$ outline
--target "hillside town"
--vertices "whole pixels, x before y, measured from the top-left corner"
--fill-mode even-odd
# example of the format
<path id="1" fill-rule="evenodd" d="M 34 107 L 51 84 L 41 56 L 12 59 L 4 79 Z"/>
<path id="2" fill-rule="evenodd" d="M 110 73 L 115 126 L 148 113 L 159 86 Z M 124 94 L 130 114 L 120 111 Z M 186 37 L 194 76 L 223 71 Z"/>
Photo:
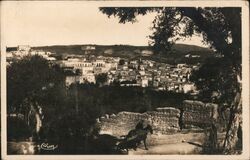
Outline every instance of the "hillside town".
<path id="1" fill-rule="evenodd" d="M 10 64 L 13 59 L 20 59 L 25 56 L 31 55 L 37 55 L 41 56 L 52 64 L 56 64 L 60 66 L 65 72 L 66 77 L 65 81 L 65 85 L 69 86 L 74 83 L 96 83 L 96 77 L 101 74 L 105 74 L 106 78 L 104 85 L 118 84 L 121 86 L 129 86 L 150 87 L 156 90 L 162 90 L 173 91 L 179 93 L 197 92 L 194 85 L 190 80 L 190 76 L 193 70 L 199 69 L 199 64 L 195 65 L 182 64 L 172 65 L 164 63 L 160 63 L 152 60 L 145 60 L 140 58 L 136 59 L 130 59 L 117 57 L 97 56 L 90 54 L 95 51 L 95 47 L 91 46 L 86 46 L 82 49 L 85 51 L 85 55 L 69 55 L 65 56 L 62 60 L 57 60 L 55 57 L 56 53 L 52 53 L 47 51 L 39 50 L 35 50 L 28 46 L 18 46 L 16 50 L 7 52 L 7 63 Z"/>
<path id="2" fill-rule="evenodd" d="M 191 157 L 205 157 L 212 160 L 217 156 L 223 159 L 234 157 L 238 159 L 249 159 L 248 149 L 249 135 L 247 125 L 249 103 L 246 99 L 249 86 L 248 65 L 244 62 L 248 58 L 246 43 L 250 40 L 242 37 L 250 29 L 246 26 L 247 22 L 248 4 L 236 2 L 228 3 L 225 7 L 219 3 L 211 6 L 209 3 L 189 2 L 187 7 L 181 2 L 175 2 L 174 6 L 166 2 L 156 3 L 151 2 L 119 3 L 94 3 L 87 1 L 59 2 L 53 1 L 44 3 L 39 1 L 20 2 L 4 1 L 1 7 L 2 14 L 1 33 L 3 38 L 1 60 L 2 73 L 1 82 L 2 131 L 0 151 L 2 159 L 43 159 L 40 157 L 58 157 L 62 160 L 72 156 L 81 159 L 94 157 L 113 156 L 133 157 L 137 155 L 146 159 L 150 159 L 151 155 L 160 155 L 167 159 L 172 155 L 192 159 Z"/>

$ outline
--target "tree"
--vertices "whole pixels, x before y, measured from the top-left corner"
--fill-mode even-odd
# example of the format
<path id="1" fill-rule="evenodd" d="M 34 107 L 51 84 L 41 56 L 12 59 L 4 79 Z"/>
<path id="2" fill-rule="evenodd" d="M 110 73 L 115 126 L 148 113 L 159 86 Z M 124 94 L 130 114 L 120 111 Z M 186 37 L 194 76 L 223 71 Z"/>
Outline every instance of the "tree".
<path id="1" fill-rule="evenodd" d="M 61 91 L 63 87 L 64 83 L 64 76 L 62 71 L 59 66 L 54 66 L 49 64 L 47 60 L 39 56 L 27 56 L 19 60 L 14 60 L 11 64 L 7 69 L 7 109 L 8 113 L 12 112 L 24 114 L 25 118 L 27 124 L 31 124 L 30 117 L 33 115 L 35 123 L 41 121 L 42 117 L 41 109 L 46 111 L 50 109 L 51 106 L 59 106 L 60 101 L 65 98 L 61 98 L 64 93 Z M 40 119 L 36 119 L 39 117 L 40 115 Z"/>
<path id="2" fill-rule="evenodd" d="M 211 48 L 212 48 L 224 56 L 222 61 L 218 61 L 217 65 L 222 65 L 225 59 L 226 60 L 231 62 L 226 64 L 229 65 L 217 69 L 223 74 L 223 68 L 227 68 L 227 72 L 224 76 L 232 80 L 238 79 L 238 80 L 235 86 L 231 86 L 228 88 L 235 88 L 236 92 L 235 97 L 237 94 L 239 98 L 235 98 L 235 100 L 231 101 L 231 114 L 230 121 L 228 126 L 227 135 L 225 139 L 224 152 L 231 152 L 236 145 L 237 133 L 240 120 L 241 103 L 239 103 L 241 97 L 241 55 L 241 8 L 237 7 L 233 8 L 226 7 L 220 8 L 183 7 L 154 7 L 149 8 L 141 7 L 137 8 L 117 7 L 107 7 L 99 9 L 101 12 L 109 16 L 119 17 L 120 23 L 130 22 L 135 23 L 137 15 L 144 15 L 150 12 L 157 12 L 157 15 L 154 20 L 152 29 L 153 33 L 150 37 L 150 44 L 157 53 L 168 53 L 173 43 L 180 38 L 192 37 L 191 36 L 198 33 L 203 36 L 203 43 L 209 44 Z M 209 83 L 214 80 L 213 83 L 217 83 L 216 79 L 210 79 Z M 230 139 L 229 133 L 232 135 Z"/>
<path id="3" fill-rule="evenodd" d="M 107 83 L 107 74 L 106 73 L 102 73 L 97 75 L 96 76 L 96 83 L 98 86 L 102 86 L 106 81 Z"/>
<path id="4" fill-rule="evenodd" d="M 195 83 L 198 90 L 200 90 L 201 98 L 204 101 L 208 102 L 212 102 L 219 103 L 221 107 L 222 106 L 226 104 L 230 104 L 233 100 L 236 94 L 235 89 L 237 86 L 237 78 L 231 67 L 232 65 L 230 60 L 229 59 L 219 58 L 208 58 L 205 62 L 199 69 L 200 70 L 194 70 L 191 75 L 190 80 L 194 82 Z"/>
<path id="5" fill-rule="evenodd" d="M 7 83 L 8 97 L 8 109 L 13 109 L 21 113 L 23 109 L 22 106 L 23 102 L 28 99 L 28 100 L 41 101 L 44 96 L 50 91 L 55 88 L 64 84 L 64 76 L 62 72 L 58 66 L 51 66 L 46 60 L 39 56 L 27 56 L 20 60 L 15 60 L 7 69 L 7 79 L 8 85 Z"/>
<path id="6" fill-rule="evenodd" d="M 123 59 L 122 58 L 119 62 L 119 65 L 124 65 L 125 64 L 125 60 Z"/>
<path id="7" fill-rule="evenodd" d="M 96 126 L 95 125 L 95 118 L 91 117 L 88 112 L 83 112 L 76 114 L 76 112 L 69 112 L 68 110 L 68 112 L 53 121 L 49 127 L 46 127 L 45 134 L 48 141 L 53 144 L 57 144 L 59 149 L 58 149 L 60 154 L 89 154 L 88 150 L 91 149 L 92 146 L 89 145 L 89 141 L 94 130 Z"/>

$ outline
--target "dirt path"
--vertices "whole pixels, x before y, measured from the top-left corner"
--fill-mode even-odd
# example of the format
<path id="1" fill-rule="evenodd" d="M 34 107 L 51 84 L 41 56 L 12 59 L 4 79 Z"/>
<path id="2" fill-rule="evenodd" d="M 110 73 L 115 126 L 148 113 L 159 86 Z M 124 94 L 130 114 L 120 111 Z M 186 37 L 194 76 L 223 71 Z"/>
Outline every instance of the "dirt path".
<path id="1" fill-rule="evenodd" d="M 202 150 L 202 148 L 195 145 L 194 145 L 187 143 L 178 143 L 174 144 L 166 144 L 162 145 L 150 146 L 149 145 L 148 150 L 144 150 L 146 149 L 143 147 L 138 148 L 136 151 L 131 150 L 130 152 L 129 150 L 129 155 L 138 155 L 155 154 L 159 154 L 157 155 L 166 154 L 199 154 Z"/>
<path id="2" fill-rule="evenodd" d="M 200 154 L 202 151 L 202 145 L 205 141 L 206 135 L 202 132 L 198 133 L 178 133 L 171 135 L 149 135 L 147 141 L 148 150 L 145 150 L 144 146 L 145 145 L 141 144 L 136 151 L 132 150 L 130 150 L 128 154 L 130 155 L 134 155 L 155 154 L 160 154 L 158 155 L 165 154 Z M 223 139 L 224 135 L 225 134 L 218 134 L 218 135 L 219 140 Z"/>

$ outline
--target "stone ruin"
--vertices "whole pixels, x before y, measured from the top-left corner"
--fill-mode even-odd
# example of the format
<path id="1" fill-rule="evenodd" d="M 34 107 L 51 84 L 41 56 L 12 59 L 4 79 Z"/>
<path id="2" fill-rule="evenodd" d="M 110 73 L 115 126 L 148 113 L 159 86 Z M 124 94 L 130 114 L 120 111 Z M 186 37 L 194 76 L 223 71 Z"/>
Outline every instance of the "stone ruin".
<path id="1" fill-rule="evenodd" d="M 209 103 L 205 103 L 198 101 L 186 100 L 184 101 L 183 102 L 183 111 L 181 119 L 182 121 L 183 127 L 189 128 L 191 126 L 197 126 L 201 127 L 205 126 L 209 126 L 213 121 L 218 119 L 218 106 L 217 104 Z"/>
<path id="2" fill-rule="evenodd" d="M 136 124 L 141 120 L 145 120 L 148 124 L 152 125 L 152 127 L 154 131 L 154 133 L 158 133 L 165 134 L 174 133 L 180 130 L 179 123 L 180 114 L 180 110 L 175 108 L 167 107 L 165 108 L 157 108 L 157 111 L 149 111 L 144 113 L 124 112 L 120 112 L 116 115 L 114 114 L 110 115 L 106 115 L 106 117 L 101 117 L 99 121 L 100 129 L 101 134 L 109 134 L 118 136 L 125 135 L 131 130 L 135 128 Z"/>
<path id="3" fill-rule="evenodd" d="M 140 120 L 144 120 L 153 127 L 154 133 L 167 134 L 172 134 L 180 131 L 180 126 L 186 128 L 191 128 L 194 126 L 202 127 L 203 126 L 209 126 L 213 120 L 217 120 L 218 116 L 218 105 L 211 103 L 204 103 L 199 101 L 185 100 L 183 103 L 182 109 L 180 110 L 176 108 L 170 107 L 157 108 L 156 111 L 148 111 L 144 113 L 124 112 L 119 112 L 118 114 L 106 115 L 98 119 L 98 124 L 100 127 L 100 134 L 109 134 L 117 136 L 126 135 L 130 130 L 134 129 L 136 125 Z"/>

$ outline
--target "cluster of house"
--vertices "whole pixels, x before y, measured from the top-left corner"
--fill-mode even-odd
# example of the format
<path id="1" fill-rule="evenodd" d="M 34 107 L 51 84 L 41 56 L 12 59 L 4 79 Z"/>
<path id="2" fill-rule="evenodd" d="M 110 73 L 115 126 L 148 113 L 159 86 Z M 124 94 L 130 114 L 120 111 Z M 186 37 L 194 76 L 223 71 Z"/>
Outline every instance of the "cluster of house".
<path id="1" fill-rule="evenodd" d="M 66 75 L 66 86 L 68 86 L 72 84 L 77 82 L 80 83 L 86 83 L 84 82 L 92 83 L 96 83 L 96 76 L 103 73 L 107 73 L 112 70 L 117 70 L 120 59 L 119 57 L 108 57 L 98 56 L 98 57 L 91 55 L 92 56 L 74 57 L 69 57 L 63 60 L 57 61 L 58 64 L 66 71 L 68 71 Z"/>
<path id="2" fill-rule="evenodd" d="M 76 55 L 72 56 L 67 56 L 62 60 L 57 60 L 53 57 L 53 53 L 37 50 L 33 50 L 28 46 L 18 46 L 16 51 L 12 51 L 7 54 L 7 58 L 14 58 L 12 57 L 20 58 L 27 55 L 39 55 L 48 60 L 52 62 L 57 64 L 64 69 L 66 76 L 65 82 L 67 87 L 74 83 L 96 83 L 96 79 L 97 75 L 104 73 L 106 76 L 106 85 L 110 85 L 115 83 L 121 86 L 130 86 L 151 87 L 157 90 L 165 90 L 177 92 L 182 92 L 186 93 L 191 91 L 191 92 L 196 90 L 194 84 L 189 81 L 192 70 L 198 69 L 199 65 L 190 65 L 184 64 L 172 65 L 164 63 L 161 63 L 150 60 L 145 60 L 139 59 L 131 60 L 123 58 L 117 57 L 112 57 L 96 56 L 92 54 Z M 83 48 L 88 52 L 94 50 L 94 48 Z"/>
<path id="3" fill-rule="evenodd" d="M 47 60 L 50 61 L 56 61 L 56 58 L 55 58 L 51 55 L 56 54 L 51 52 L 40 50 L 36 50 L 32 49 L 29 45 L 20 45 L 18 46 L 17 47 L 17 48 L 11 51 L 7 52 L 6 56 L 7 62 L 7 64 L 11 63 L 11 59 L 15 58 L 16 59 L 20 59 L 26 56 L 31 55 L 29 56 L 37 55 L 41 56 Z"/>
<path id="4" fill-rule="evenodd" d="M 64 70 L 68 70 L 70 74 L 66 75 L 66 85 L 68 86 L 75 82 L 82 83 L 96 83 L 96 76 L 104 72 L 107 76 L 106 86 L 115 83 L 119 84 L 121 86 L 130 86 L 151 87 L 158 90 L 165 90 L 177 92 L 182 92 L 186 93 L 191 91 L 195 91 L 195 87 L 193 83 L 189 80 L 192 70 L 197 69 L 199 65 L 190 65 L 184 64 L 172 65 L 164 63 L 160 63 L 150 60 L 144 60 L 140 59 L 136 60 L 132 60 L 116 57 L 111 57 L 97 56 L 91 55 L 93 56 L 73 58 L 71 57 L 67 59 L 58 62 Z"/>
<path id="5" fill-rule="evenodd" d="M 123 65 L 118 65 L 118 68 L 115 70 L 110 70 L 108 73 L 108 82 L 111 83 L 118 80 L 121 86 L 132 86 L 151 87 L 158 90 L 165 90 L 177 92 L 182 92 L 186 93 L 196 90 L 193 82 L 192 84 L 189 79 L 191 74 L 192 70 L 198 69 L 199 65 L 190 65 L 184 64 L 172 65 L 164 63 L 160 63 L 150 60 L 143 60 L 136 60 L 128 61 L 130 60 L 125 61 Z"/>

